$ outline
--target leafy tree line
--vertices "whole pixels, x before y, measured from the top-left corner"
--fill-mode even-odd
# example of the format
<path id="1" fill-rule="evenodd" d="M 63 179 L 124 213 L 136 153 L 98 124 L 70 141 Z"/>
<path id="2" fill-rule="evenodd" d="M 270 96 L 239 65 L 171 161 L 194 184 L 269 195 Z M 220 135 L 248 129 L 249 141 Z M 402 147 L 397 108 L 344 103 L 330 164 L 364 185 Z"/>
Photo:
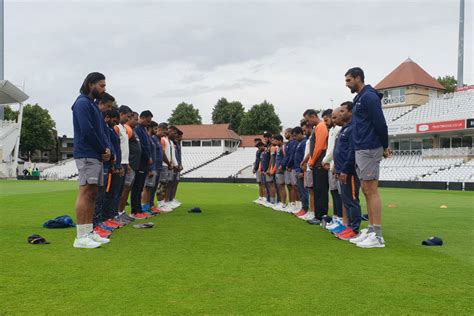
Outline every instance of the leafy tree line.
<path id="1" fill-rule="evenodd" d="M 213 124 L 229 123 L 231 129 L 242 135 L 246 135 L 261 134 L 266 131 L 273 133 L 279 133 L 281 130 L 281 121 L 276 113 L 273 105 L 265 100 L 262 103 L 253 105 L 247 112 L 240 101 L 233 101 L 229 102 L 226 98 L 220 98 L 217 102 L 212 111 L 212 120 Z M 193 105 L 182 102 L 173 110 L 171 116 L 168 120 L 169 123 L 175 125 L 202 124 L 202 120 L 198 110 Z"/>
<path id="2" fill-rule="evenodd" d="M 37 104 L 26 104 L 23 108 L 23 113 L 22 126 L 20 138 L 20 152 L 23 157 L 27 157 L 29 159 L 37 150 L 42 151 L 51 150 L 55 145 L 56 125 L 48 110 Z M 8 105 L 5 108 L 5 120 L 17 120 L 19 112 L 11 109 Z"/>
<path id="3" fill-rule="evenodd" d="M 446 90 L 445 89 L 445 93 L 450 93 L 454 92 L 457 85 L 457 81 L 455 77 L 447 75 L 443 77 L 438 77 L 437 80 Z"/>

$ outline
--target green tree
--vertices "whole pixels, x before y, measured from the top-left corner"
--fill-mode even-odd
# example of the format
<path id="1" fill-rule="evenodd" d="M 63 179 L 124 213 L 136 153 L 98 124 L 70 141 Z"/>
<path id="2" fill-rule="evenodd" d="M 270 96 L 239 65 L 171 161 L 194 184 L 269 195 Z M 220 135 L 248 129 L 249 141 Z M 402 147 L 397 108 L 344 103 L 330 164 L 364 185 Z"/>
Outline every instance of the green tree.
<path id="1" fill-rule="evenodd" d="M 236 101 L 228 102 L 226 98 L 221 98 L 214 107 L 212 113 L 212 120 L 214 124 L 230 123 L 231 130 L 238 131 L 243 115 L 244 117 L 245 110 L 243 106 L 240 102 Z"/>
<path id="2" fill-rule="evenodd" d="M 41 150 L 41 151 L 50 149 L 55 143 L 54 135 L 56 126 L 54 121 L 51 117 L 48 110 L 43 108 L 37 104 L 34 105 L 26 104 L 23 109 L 23 116 L 20 143 L 20 152 L 29 159 L 32 154 L 37 150 Z"/>
<path id="3" fill-rule="evenodd" d="M 254 105 L 249 111 L 245 113 L 241 121 L 239 128 L 239 133 L 243 135 L 250 135 L 261 134 L 266 131 L 275 134 L 281 132 L 281 122 L 278 116 L 275 112 L 275 109 L 273 105 L 265 100 L 263 103 Z"/>
<path id="4" fill-rule="evenodd" d="M 199 110 L 195 108 L 192 104 L 188 104 L 184 102 L 178 104 L 173 111 L 170 118 L 168 120 L 169 124 L 174 125 L 198 125 L 202 124 L 202 119 L 199 113 Z"/>
<path id="5" fill-rule="evenodd" d="M 9 107 L 8 105 L 4 107 L 4 119 L 7 120 L 16 121 L 18 117 L 18 111 L 12 110 L 10 106 Z"/>
<path id="6" fill-rule="evenodd" d="M 438 76 L 437 81 L 446 88 L 445 93 L 450 93 L 454 92 L 457 84 L 457 81 L 455 77 L 447 75 L 443 77 L 439 77 Z"/>

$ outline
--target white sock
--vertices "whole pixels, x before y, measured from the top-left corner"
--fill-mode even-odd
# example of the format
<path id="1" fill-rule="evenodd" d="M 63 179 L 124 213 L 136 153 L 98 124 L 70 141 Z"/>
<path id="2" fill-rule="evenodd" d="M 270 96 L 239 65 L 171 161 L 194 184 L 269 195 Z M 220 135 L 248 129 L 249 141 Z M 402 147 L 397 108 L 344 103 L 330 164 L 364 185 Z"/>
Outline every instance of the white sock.
<path id="1" fill-rule="evenodd" d="M 76 225 L 77 234 L 77 238 L 81 238 L 85 236 L 91 232 L 92 232 L 93 228 L 93 224 L 85 224 L 79 225 L 80 224 Z"/>
<path id="2" fill-rule="evenodd" d="M 88 234 L 93 232 L 93 224 L 91 223 L 89 224 L 85 224 L 87 232 L 86 230 L 87 235 Z"/>

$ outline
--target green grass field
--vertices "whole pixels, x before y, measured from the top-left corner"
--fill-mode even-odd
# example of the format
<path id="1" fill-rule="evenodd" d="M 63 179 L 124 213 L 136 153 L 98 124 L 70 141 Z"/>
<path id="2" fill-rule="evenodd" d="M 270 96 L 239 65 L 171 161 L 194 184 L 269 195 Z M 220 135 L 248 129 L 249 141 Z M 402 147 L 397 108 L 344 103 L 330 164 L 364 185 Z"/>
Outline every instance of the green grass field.
<path id="1" fill-rule="evenodd" d="M 474 314 L 474 206 L 474 194 L 469 192 L 387 189 L 381 190 L 384 207 L 384 223 L 383 230 L 387 245 L 386 249 L 360 249 L 348 243 L 336 239 L 319 227 L 311 226 L 287 214 L 276 212 L 251 203 L 256 194 L 256 185 L 210 184 L 182 184 L 178 197 L 184 205 L 172 213 L 164 214 L 152 219 L 157 225 L 151 230 L 138 230 L 128 226 L 113 233 L 111 243 L 99 249 L 73 249 L 74 229 L 50 230 L 42 228 L 42 222 L 66 213 L 73 216 L 77 186 L 76 182 L 44 182 L 0 181 L 0 315 L 27 314 L 31 315 L 196 314 L 245 314 L 408 315 L 464 315 Z M 441 236 L 446 244 L 441 247 L 421 247 L 421 241 L 432 235 Z M 38 233 L 51 241 L 51 245 L 29 245 L 25 240 L 31 233 Z M 203 214 L 190 214 L 186 211 L 193 206 L 202 207 Z M 388 203 L 395 203 L 397 208 L 387 208 Z M 439 209 L 442 204 L 448 205 L 448 209 Z"/>

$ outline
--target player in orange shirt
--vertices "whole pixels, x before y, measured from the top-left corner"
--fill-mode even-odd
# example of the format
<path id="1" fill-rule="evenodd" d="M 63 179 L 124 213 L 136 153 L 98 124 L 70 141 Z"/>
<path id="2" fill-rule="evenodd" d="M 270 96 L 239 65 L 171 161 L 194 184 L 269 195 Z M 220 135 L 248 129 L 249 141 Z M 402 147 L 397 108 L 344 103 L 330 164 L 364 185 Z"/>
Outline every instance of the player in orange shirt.
<path id="1" fill-rule="evenodd" d="M 325 169 L 322 162 L 327 150 L 329 133 L 326 124 L 318 116 L 317 111 L 309 109 L 304 112 L 305 120 L 315 125 L 314 132 L 314 143 L 310 143 L 310 151 L 311 155 L 308 162 L 308 168 L 313 171 L 313 180 L 314 204 L 315 216 L 311 224 L 318 224 L 322 219 L 322 217 L 328 213 L 328 193 L 329 189 L 328 170 Z"/>

